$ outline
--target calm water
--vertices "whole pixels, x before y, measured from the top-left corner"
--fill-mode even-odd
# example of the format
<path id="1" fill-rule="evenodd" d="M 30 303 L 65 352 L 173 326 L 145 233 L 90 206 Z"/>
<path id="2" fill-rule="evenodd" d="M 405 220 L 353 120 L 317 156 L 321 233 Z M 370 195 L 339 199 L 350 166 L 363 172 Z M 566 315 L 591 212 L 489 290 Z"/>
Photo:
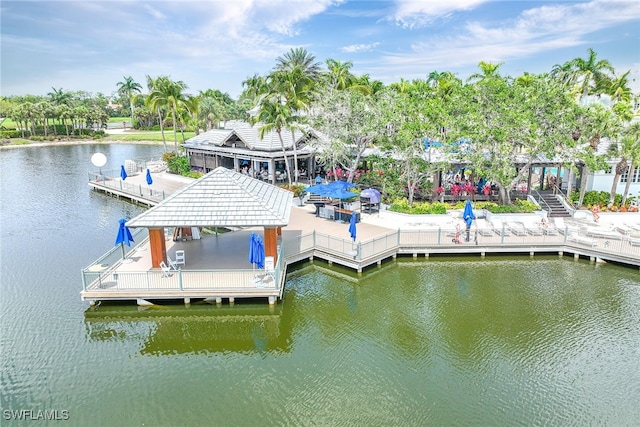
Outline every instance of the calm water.
<path id="1" fill-rule="evenodd" d="M 188 310 L 178 304 L 141 310 L 131 305 L 102 305 L 94 310 L 78 298 L 81 285 L 80 270 L 113 246 L 119 218 L 136 216 L 142 208 L 91 191 L 86 183 L 92 153 L 103 151 L 111 162 L 103 169 L 116 168 L 127 158 L 159 157 L 161 147 L 116 145 L 27 148 L 0 151 L 1 194 L 0 381 L 1 425 L 9 425 L 7 410 L 68 410 L 69 420 L 64 425 L 90 426 L 251 425 L 465 425 L 637 425 L 640 413 L 640 275 L 636 270 L 553 257 L 519 258 L 433 258 L 427 261 L 400 260 L 366 272 L 359 280 L 352 272 L 320 263 L 301 265 L 289 274 L 284 303 L 271 310 L 264 304 L 237 303 L 234 307 L 193 304 Z"/>

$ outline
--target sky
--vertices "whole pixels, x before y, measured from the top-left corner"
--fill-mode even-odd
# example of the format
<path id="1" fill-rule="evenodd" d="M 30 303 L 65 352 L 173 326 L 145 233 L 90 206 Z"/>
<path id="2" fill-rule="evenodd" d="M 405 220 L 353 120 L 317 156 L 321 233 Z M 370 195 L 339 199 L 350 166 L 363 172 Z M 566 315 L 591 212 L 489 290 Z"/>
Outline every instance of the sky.
<path id="1" fill-rule="evenodd" d="M 265 75 L 274 67 L 277 58 L 293 48 L 303 47 L 324 66 L 327 59 L 353 62 L 352 72 L 388 84 L 401 80 L 426 79 L 431 71 L 451 71 L 464 80 L 477 71 L 479 61 L 502 63 L 501 74 L 515 77 L 524 73 L 542 73 L 576 57 L 587 58 L 589 48 L 596 50 L 599 59 L 609 60 L 619 75 L 631 69 L 630 86 L 635 93 L 640 92 L 640 1 L 612 0 L 560 1 L 432 0 L 412 1 L 298 0 L 120 1 L 59 1 L 3 0 L 0 4 L 1 44 L 0 94 L 4 96 L 21 95 L 46 95 L 52 88 L 110 96 L 116 93 L 118 83 L 130 76 L 146 90 L 146 76 L 157 77 L 163 74 L 186 83 L 190 95 L 209 89 L 217 89 L 237 98 L 243 90 L 242 82 L 254 74 Z"/>

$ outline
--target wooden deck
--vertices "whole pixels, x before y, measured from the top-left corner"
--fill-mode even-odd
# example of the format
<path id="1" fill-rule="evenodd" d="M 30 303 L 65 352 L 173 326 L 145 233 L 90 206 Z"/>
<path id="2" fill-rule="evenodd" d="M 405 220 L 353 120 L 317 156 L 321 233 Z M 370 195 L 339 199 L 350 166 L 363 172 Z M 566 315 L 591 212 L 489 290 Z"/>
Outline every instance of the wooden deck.
<path id="1" fill-rule="evenodd" d="M 597 233 L 590 226 L 566 235 L 560 232 L 548 234 L 532 230 L 521 233 L 483 228 L 472 229 L 467 243 L 464 229 L 459 236 L 460 243 L 455 243 L 456 229 L 452 223 L 435 223 L 420 227 L 392 218 L 380 225 L 381 213 L 362 214 L 362 221 L 357 226 L 357 238 L 355 242 L 350 239 L 347 223 L 316 217 L 314 205 L 292 208 L 289 225 L 283 228 L 279 242 L 281 261 L 273 273 L 253 268 L 248 259 L 249 237 L 251 232 L 262 233 L 262 228 L 248 228 L 221 234 L 204 234 L 200 240 L 174 241 L 167 236 L 167 255 L 175 260 L 175 250 L 185 250 L 186 263 L 167 277 L 160 269 L 152 269 L 148 241 L 144 241 L 126 255 L 126 260 L 122 263 L 120 248 L 116 247 L 107 255 L 82 271 L 84 288 L 80 297 L 91 302 L 98 300 L 144 300 L 167 299 L 210 299 L 219 302 L 227 298 L 230 302 L 237 298 L 267 298 L 271 304 L 283 296 L 287 265 L 304 260 L 320 259 L 359 271 L 400 255 L 427 256 L 442 254 L 476 254 L 483 256 L 494 253 L 508 253 L 519 254 L 554 253 L 562 256 L 571 254 L 576 258 L 585 258 L 595 262 L 608 260 L 640 268 L 640 246 L 634 245 L 632 239 L 621 234 Z M 147 199 L 148 204 L 158 203 Z"/>

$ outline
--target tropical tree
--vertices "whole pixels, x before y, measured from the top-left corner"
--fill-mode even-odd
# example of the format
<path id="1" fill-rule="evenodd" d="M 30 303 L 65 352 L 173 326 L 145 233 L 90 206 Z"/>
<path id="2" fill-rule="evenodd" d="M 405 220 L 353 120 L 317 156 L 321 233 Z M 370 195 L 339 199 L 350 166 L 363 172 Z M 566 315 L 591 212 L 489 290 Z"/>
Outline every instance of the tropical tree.
<path id="1" fill-rule="evenodd" d="M 182 107 L 189 108 L 193 105 L 189 103 L 189 96 L 182 92 L 188 87 L 183 81 L 173 81 L 165 76 L 161 76 L 153 82 L 153 87 L 148 96 L 149 103 L 152 108 L 157 109 L 163 107 L 167 108 L 171 113 L 173 127 L 174 141 L 174 147 L 176 152 L 178 151 L 177 140 L 177 110 Z"/>
<path id="2" fill-rule="evenodd" d="M 119 95 L 125 98 L 129 101 L 130 106 L 131 120 L 131 124 L 133 127 L 134 113 L 134 95 L 137 93 L 141 93 L 142 87 L 139 83 L 135 82 L 131 76 L 127 77 L 123 76 L 123 81 L 117 83 Z"/>
<path id="3" fill-rule="evenodd" d="M 569 69 L 572 74 L 572 80 L 579 84 L 581 95 L 584 98 L 595 90 L 602 82 L 610 77 L 609 73 L 614 74 L 614 69 L 608 60 L 597 60 L 597 53 L 589 47 L 588 52 L 588 57 L 585 59 L 579 57 L 572 60 L 567 63 Z"/>
<path id="4" fill-rule="evenodd" d="M 166 153 L 168 150 L 164 130 L 164 119 L 162 114 L 165 109 L 165 104 L 161 99 L 152 98 L 149 94 L 145 99 L 145 105 L 151 110 L 157 112 L 160 129 L 163 142 L 164 150 Z M 150 93 L 154 91 L 154 87 L 161 87 L 164 80 L 168 80 L 168 77 L 164 76 L 161 76 L 155 79 L 148 75 L 146 76 L 147 82 L 147 87 Z"/>
<path id="5" fill-rule="evenodd" d="M 328 70 L 326 74 L 329 86 L 339 90 L 344 90 L 351 87 L 354 81 L 354 77 L 350 70 L 354 64 L 350 61 L 343 62 L 333 59 L 327 59 L 326 63 Z"/>
<path id="6" fill-rule="evenodd" d="M 495 64 L 491 62 L 480 61 L 478 65 L 481 72 L 472 74 L 467 80 L 467 82 L 473 82 L 500 77 L 498 71 L 500 67 L 505 63 L 501 62 Z"/>
<path id="7" fill-rule="evenodd" d="M 286 153 L 286 150 L 282 136 L 282 130 L 287 126 L 287 122 L 290 116 L 290 112 L 286 104 L 282 102 L 281 97 L 276 94 L 271 96 L 263 97 L 260 102 L 257 116 L 250 118 L 252 124 L 260 123 L 259 132 L 260 138 L 264 138 L 266 132 L 275 131 L 277 134 L 280 142 L 287 175 L 288 185 L 292 184 L 290 168 Z"/>
<path id="8" fill-rule="evenodd" d="M 275 71 L 292 71 L 298 67 L 305 76 L 311 79 L 316 79 L 321 71 L 320 63 L 316 62 L 315 56 L 309 53 L 303 48 L 300 47 L 292 49 L 276 59 Z"/>
<path id="9" fill-rule="evenodd" d="M 634 176 L 635 171 L 640 165 L 640 122 L 636 122 L 629 126 L 624 132 L 622 140 L 622 156 L 629 159 L 629 164 L 625 188 L 622 199 L 622 205 L 625 205 L 629 193 L 630 185 Z"/>
<path id="10" fill-rule="evenodd" d="M 631 98 L 632 92 L 628 85 L 628 77 L 630 73 L 630 69 L 628 71 L 619 76 L 612 79 L 608 87 L 608 93 L 611 97 L 613 102 L 630 102 Z"/>
<path id="11" fill-rule="evenodd" d="M 52 103 L 57 106 L 65 105 L 69 106 L 72 102 L 72 96 L 71 92 L 65 92 L 62 88 L 56 89 L 52 87 L 52 91 L 47 94 L 49 96 Z"/>
<path id="12" fill-rule="evenodd" d="M 384 118 L 377 95 L 366 95 L 356 91 L 332 90 L 330 89 L 318 96 L 318 101 L 310 112 L 310 118 L 312 126 L 327 136 L 331 146 L 318 147 L 320 151 L 332 150 L 330 157 L 336 161 L 330 167 L 341 166 L 348 171 L 348 181 L 352 182 L 365 149 L 381 139 L 387 130 Z"/>
<path id="13" fill-rule="evenodd" d="M 510 79 L 493 75 L 472 85 L 466 85 L 457 90 L 447 108 L 447 112 L 452 118 L 448 124 L 450 155 L 452 161 L 462 159 L 472 165 L 476 174 L 485 177 L 497 185 L 501 202 L 505 204 L 511 204 L 510 190 L 525 177 L 534 159 L 541 154 L 552 159 L 575 143 L 571 138 L 571 131 L 575 126 L 575 105 L 561 86 L 543 76 L 536 76 L 528 86 L 516 84 Z M 513 165 L 518 163 L 517 158 L 524 152 L 528 154 L 526 163 L 516 171 Z"/>

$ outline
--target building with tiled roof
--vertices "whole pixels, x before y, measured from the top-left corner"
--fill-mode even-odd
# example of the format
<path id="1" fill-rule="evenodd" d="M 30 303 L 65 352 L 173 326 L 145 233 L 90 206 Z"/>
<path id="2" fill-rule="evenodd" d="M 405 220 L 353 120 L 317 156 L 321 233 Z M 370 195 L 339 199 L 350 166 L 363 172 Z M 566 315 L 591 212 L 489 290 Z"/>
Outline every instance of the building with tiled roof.
<path id="1" fill-rule="evenodd" d="M 242 171 L 257 178 L 274 183 L 284 180 L 285 156 L 282 149 L 283 145 L 291 171 L 298 170 L 312 171 L 315 169 L 314 152 L 309 143 L 315 139 L 322 139 L 321 135 L 313 131 L 306 133 L 297 130 L 292 133 L 289 129 L 283 129 L 280 136 L 275 130 L 268 131 L 261 139 L 260 134 L 260 124 L 252 125 L 243 121 L 229 121 L 224 124 L 224 128 L 210 130 L 187 140 L 183 145 L 190 160 L 191 169 L 206 173 L 220 166 L 237 171 Z M 293 165 L 294 147 L 296 147 L 297 167 Z M 296 176 L 292 173 L 292 179 Z"/>

